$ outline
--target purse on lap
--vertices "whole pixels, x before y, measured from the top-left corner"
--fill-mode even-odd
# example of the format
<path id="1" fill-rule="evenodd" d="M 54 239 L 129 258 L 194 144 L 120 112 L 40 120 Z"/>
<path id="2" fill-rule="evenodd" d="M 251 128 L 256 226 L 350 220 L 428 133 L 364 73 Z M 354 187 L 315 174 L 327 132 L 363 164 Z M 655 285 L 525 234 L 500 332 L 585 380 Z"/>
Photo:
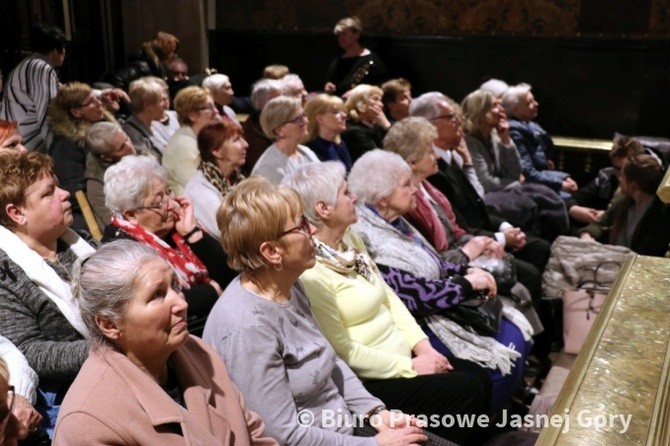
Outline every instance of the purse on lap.
<path id="1" fill-rule="evenodd" d="M 449 319 L 464 327 L 470 327 L 478 334 L 486 336 L 494 336 L 498 333 L 502 316 L 503 306 L 501 299 L 497 295 L 489 299 L 480 294 L 475 298 L 463 301 L 457 305 L 451 307 L 443 312 L 442 314 Z"/>

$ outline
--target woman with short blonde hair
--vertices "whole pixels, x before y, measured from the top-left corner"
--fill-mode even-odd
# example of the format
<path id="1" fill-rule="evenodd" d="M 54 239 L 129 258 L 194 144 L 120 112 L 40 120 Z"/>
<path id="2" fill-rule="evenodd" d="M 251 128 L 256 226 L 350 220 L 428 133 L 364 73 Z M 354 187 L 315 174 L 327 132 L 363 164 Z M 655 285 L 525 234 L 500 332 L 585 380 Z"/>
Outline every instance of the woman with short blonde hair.
<path id="1" fill-rule="evenodd" d="M 324 94 L 319 94 L 308 101 L 305 108 L 308 120 L 308 141 L 306 145 L 311 148 L 321 161 L 338 160 L 343 163 L 348 171 L 351 167 L 352 163 L 348 147 L 341 139 L 340 135 L 346 128 L 346 114 L 343 101 L 335 96 Z"/>
<path id="2" fill-rule="evenodd" d="M 342 134 L 342 138 L 347 144 L 354 162 L 363 154 L 375 148 L 383 148 L 383 139 L 391 124 L 384 113 L 383 106 L 381 99 L 383 94 L 381 88 L 365 84 L 361 84 L 352 89 L 347 97 L 345 108 L 348 117 L 346 130 Z"/>

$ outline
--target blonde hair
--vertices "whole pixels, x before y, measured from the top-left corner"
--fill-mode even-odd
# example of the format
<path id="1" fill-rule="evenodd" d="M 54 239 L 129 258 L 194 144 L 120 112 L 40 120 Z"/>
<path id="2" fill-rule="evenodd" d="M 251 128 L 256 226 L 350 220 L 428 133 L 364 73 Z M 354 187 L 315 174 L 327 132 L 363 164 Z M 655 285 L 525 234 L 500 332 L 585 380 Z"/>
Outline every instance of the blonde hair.
<path id="1" fill-rule="evenodd" d="M 479 135 L 487 138 L 490 135 L 482 135 L 482 123 L 484 115 L 492 108 L 495 100 L 494 94 L 489 91 L 481 90 L 475 90 L 464 98 L 461 105 L 464 119 L 463 126 L 465 133 Z"/>
<path id="2" fill-rule="evenodd" d="M 376 86 L 365 84 L 360 84 L 351 90 L 345 104 L 345 110 L 348 116 L 354 119 L 358 120 L 367 109 L 370 98 L 375 95 L 379 96 L 380 100 L 383 95 L 382 89 Z"/>
<path id="3" fill-rule="evenodd" d="M 339 97 L 326 94 L 319 94 L 310 99 L 305 106 L 305 112 L 308 118 L 308 140 L 310 141 L 318 137 L 319 125 L 316 119 L 317 116 L 328 112 L 334 108 L 344 110 L 344 102 Z M 340 143 L 340 136 L 337 134 L 335 142 Z"/>
<path id="4" fill-rule="evenodd" d="M 279 80 L 291 72 L 288 66 L 279 64 L 272 64 L 265 67 L 263 71 L 263 78 Z"/>
<path id="5" fill-rule="evenodd" d="M 164 81 L 156 77 L 151 76 L 147 76 L 135 80 L 130 83 L 128 92 L 134 111 L 139 112 L 143 111 L 146 106 L 158 103 L 166 92 Z"/>
<path id="6" fill-rule="evenodd" d="M 433 150 L 433 141 L 438 137 L 436 128 L 426 119 L 422 117 L 409 117 L 397 122 L 390 128 L 383 141 L 384 149 L 399 155 L 408 163 L 420 159 L 428 152 Z"/>
<path id="7" fill-rule="evenodd" d="M 266 268 L 267 265 L 260 251 L 261 243 L 276 240 L 283 231 L 285 222 L 302 214 L 302 209 L 300 197 L 296 191 L 286 186 L 273 184 L 264 177 L 252 177 L 241 182 L 228 194 L 224 198 L 217 212 L 217 224 L 221 231 L 221 243 L 228 256 L 228 264 L 233 270 L 251 272 Z"/>
<path id="8" fill-rule="evenodd" d="M 205 88 L 197 86 L 189 86 L 179 91 L 174 100 L 174 108 L 177 113 L 180 124 L 185 125 L 190 125 L 193 123 L 189 117 L 190 113 L 197 111 L 198 108 L 206 106 L 207 99 L 210 95 L 209 91 Z"/>
<path id="9" fill-rule="evenodd" d="M 337 34 L 342 31 L 346 29 L 351 29 L 357 31 L 362 34 L 363 30 L 362 22 L 359 18 L 355 16 L 346 17 L 338 21 L 333 30 L 334 34 Z"/>
<path id="10" fill-rule="evenodd" d="M 260 121 L 261 127 L 266 136 L 272 140 L 276 140 L 275 129 L 288 121 L 295 112 L 301 108 L 301 102 L 298 98 L 280 95 L 268 101 L 263 108 L 260 115 Z"/>

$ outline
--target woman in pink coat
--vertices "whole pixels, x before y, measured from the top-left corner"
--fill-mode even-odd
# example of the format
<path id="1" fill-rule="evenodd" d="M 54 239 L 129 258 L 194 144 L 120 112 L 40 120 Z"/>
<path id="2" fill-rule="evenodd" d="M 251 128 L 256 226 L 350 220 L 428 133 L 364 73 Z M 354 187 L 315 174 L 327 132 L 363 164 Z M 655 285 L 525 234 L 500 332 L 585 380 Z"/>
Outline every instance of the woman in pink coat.
<path id="1" fill-rule="evenodd" d="M 54 436 L 54 445 L 128 444 L 193 445 L 277 445 L 276 441 L 264 436 L 264 424 L 257 414 L 248 410 L 240 394 L 232 382 L 222 361 L 208 345 L 188 333 L 186 321 L 187 304 L 177 282 L 172 268 L 151 248 L 133 241 L 121 240 L 105 245 L 74 270 L 74 294 L 94 344 L 87 359 L 63 401 Z"/>

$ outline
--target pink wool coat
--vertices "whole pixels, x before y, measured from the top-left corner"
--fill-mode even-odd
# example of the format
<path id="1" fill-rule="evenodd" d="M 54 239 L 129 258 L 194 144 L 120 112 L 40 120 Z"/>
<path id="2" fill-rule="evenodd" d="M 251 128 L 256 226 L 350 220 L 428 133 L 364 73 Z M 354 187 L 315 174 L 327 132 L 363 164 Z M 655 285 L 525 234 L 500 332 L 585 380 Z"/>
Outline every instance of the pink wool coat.
<path id="1" fill-rule="evenodd" d="M 241 395 L 231 380 L 222 360 L 209 346 L 199 339 L 191 336 L 171 357 L 170 361 L 184 392 L 183 397 L 188 410 L 176 403 L 151 377 L 136 366 L 123 354 L 108 346 L 101 346 L 93 349 L 63 401 L 57 421 L 53 445 L 84 446 L 105 444 L 178 446 L 193 445 L 277 445 L 276 440 L 264 436 L 264 424 L 257 414 L 247 409 Z"/>

